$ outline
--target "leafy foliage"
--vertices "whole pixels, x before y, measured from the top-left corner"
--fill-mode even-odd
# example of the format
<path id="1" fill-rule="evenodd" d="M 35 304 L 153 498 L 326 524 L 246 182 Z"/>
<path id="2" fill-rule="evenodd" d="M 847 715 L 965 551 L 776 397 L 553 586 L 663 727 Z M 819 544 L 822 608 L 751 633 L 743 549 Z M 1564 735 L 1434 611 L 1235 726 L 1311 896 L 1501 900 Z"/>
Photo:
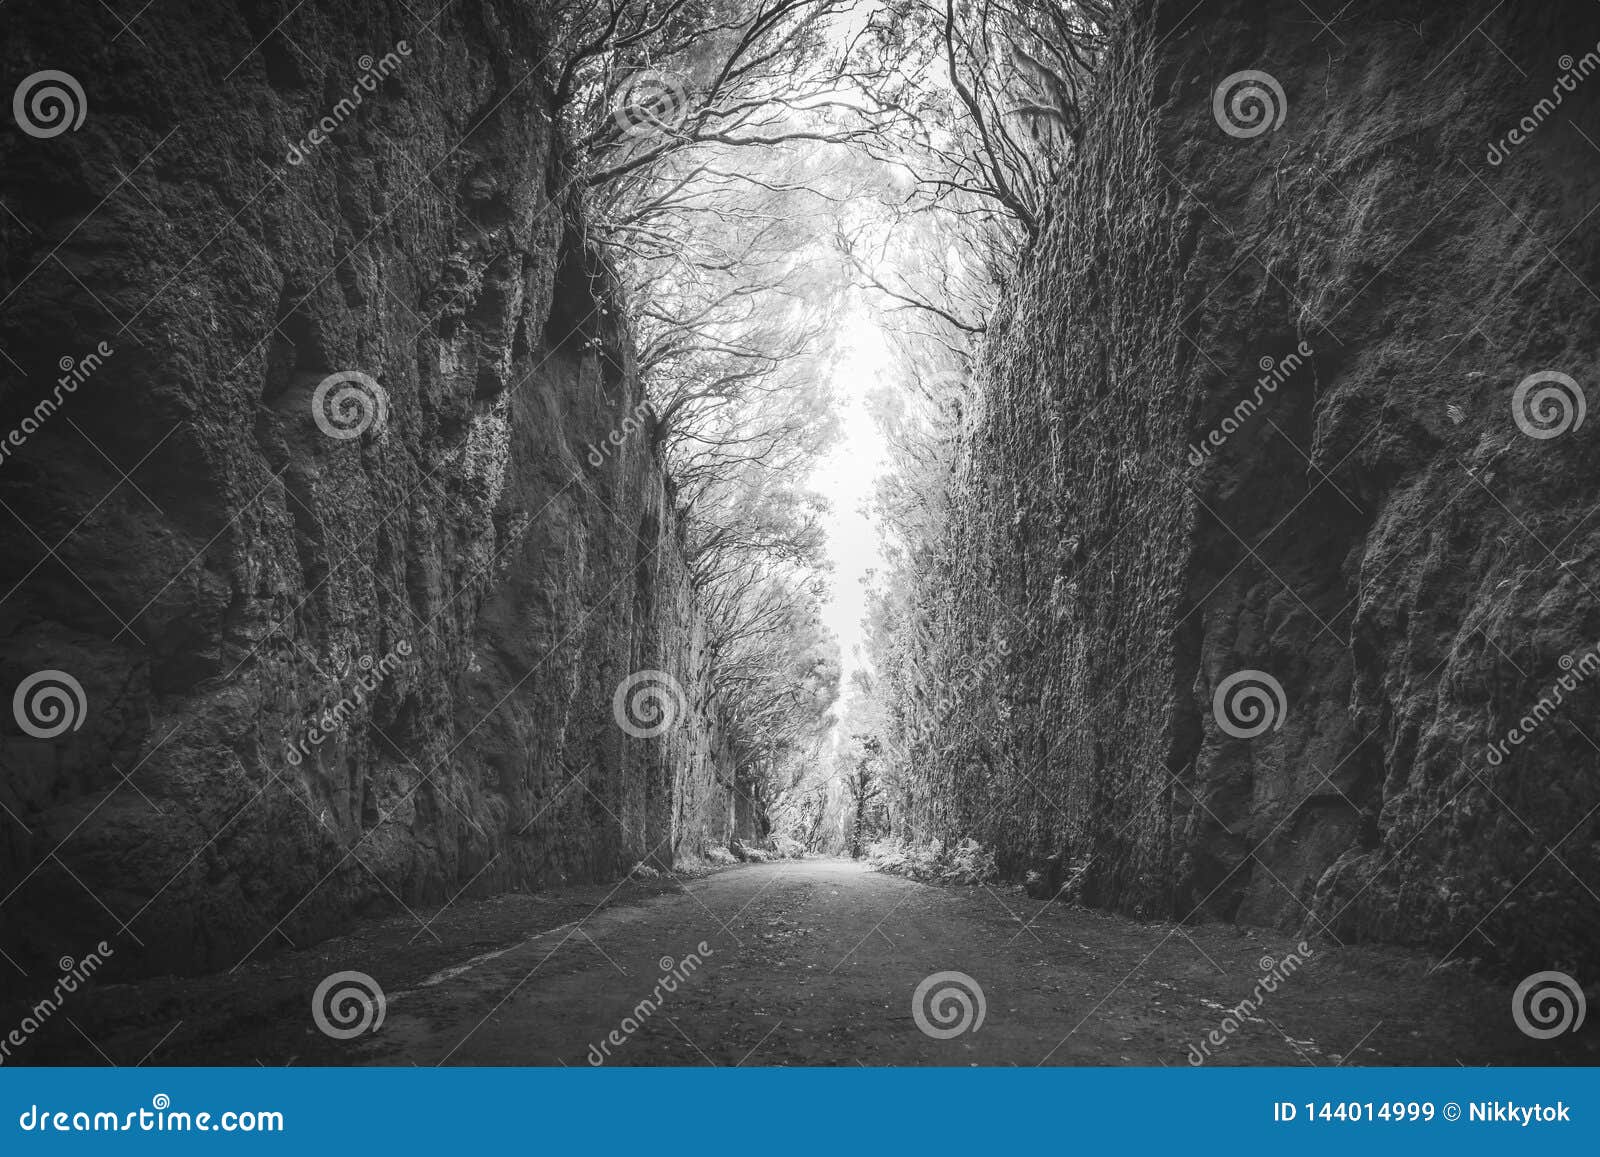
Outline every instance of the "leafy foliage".
<path id="1" fill-rule="evenodd" d="M 875 870 L 931 883 L 969 885 L 974 886 L 989 883 L 997 877 L 995 854 L 973 839 L 965 838 L 947 848 L 938 840 L 918 844 L 902 839 L 888 839 L 873 844 L 868 853 L 869 864 Z"/>
<path id="2" fill-rule="evenodd" d="M 939 667 L 927 637 L 931 611 L 956 577 L 940 570 L 953 464 L 978 398 L 968 373 L 1008 273 L 1049 213 L 1050 191 L 1075 152 L 1084 101 L 1109 14 L 1098 0 L 565 0 L 556 4 L 551 96 L 563 119 L 594 232 L 622 279 L 650 413 L 647 433 L 674 481 L 693 575 L 710 627 L 715 678 L 737 705 L 734 728 L 740 791 L 807 845 L 854 849 L 905 820 L 893 802 L 905 786 L 906 716 Z M 827 506 L 803 481 L 838 434 L 834 400 L 835 336 L 859 294 L 876 304 L 899 347 L 907 373 L 873 397 L 897 464 L 878 501 L 893 566 L 875 596 L 871 677 L 858 694 L 882 699 L 875 719 L 857 719 L 835 736 L 840 659 L 820 617 L 825 572 L 820 525 Z"/>

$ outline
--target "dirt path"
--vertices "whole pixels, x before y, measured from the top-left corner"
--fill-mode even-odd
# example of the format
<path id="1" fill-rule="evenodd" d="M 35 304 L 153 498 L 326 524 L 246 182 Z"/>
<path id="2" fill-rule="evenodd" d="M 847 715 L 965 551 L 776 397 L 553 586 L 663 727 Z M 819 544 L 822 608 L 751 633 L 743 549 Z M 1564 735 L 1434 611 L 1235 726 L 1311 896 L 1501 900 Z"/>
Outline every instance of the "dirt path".
<path id="1" fill-rule="evenodd" d="M 251 960 L 232 974 L 104 988 L 42 1047 L 34 1061 L 274 1064 L 867 1064 L 1125 1064 L 1185 1066 L 1210 1039 L 1206 1064 L 1596 1063 L 1593 1033 L 1535 1042 L 1519 1034 L 1511 1020 L 1510 984 L 1457 966 L 1428 973 L 1429 961 L 1417 954 L 1315 942 L 1304 961 L 1292 963 L 1298 939 L 1260 930 L 1144 922 L 1031 900 L 1017 888 L 930 887 L 840 861 L 806 860 L 734 867 L 695 880 L 600 886 L 458 904 L 442 914 L 373 921 L 337 941 Z M 381 1032 L 330 1040 L 311 1022 L 311 993 L 323 977 L 350 968 L 378 978 L 388 1001 Z M 939 1039 L 920 1029 L 912 998 L 923 979 L 944 971 L 967 977 L 932 989 L 982 989 L 982 1026 Z M 1253 995 L 1260 1003 L 1241 1023 L 1228 1012 Z M 958 1027 L 961 1007 L 952 999 L 934 1004 Z"/>
<path id="2" fill-rule="evenodd" d="M 1187 1064 L 1190 1045 L 1202 1043 L 1263 976 L 1297 947 L 1291 938 L 1219 927 L 1180 929 L 1041 904 L 1014 890 L 929 887 L 834 860 L 739 867 L 690 884 L 685 893 L 603 913 L 581 925 L 548 932 L 450 979 L 403 993 L 390 1004 L 385 1030 L 363 1049 L 364 1059 L 376 1063 L 696 1064 Z M 1454 971 L 1426 976 L 1426 962 L 1406 955 L 1315 945 L 1305 964 L 1264 997 L 1257 1015 L 1212 1051 L 1218 1064 L 1551 1062 L 1553 1053 L 1514 1030 L 1506 987 Z M 965 973 L 983 990 L 987 1010 L 980 1029 L 938 1040 L 921 1031 L 912 1013 L 912 995 L 923 978 L 944 970 Z M 675 992 L 658 991 L 658 980 L 684 975 L 691 953 L 702 959 Z"/>

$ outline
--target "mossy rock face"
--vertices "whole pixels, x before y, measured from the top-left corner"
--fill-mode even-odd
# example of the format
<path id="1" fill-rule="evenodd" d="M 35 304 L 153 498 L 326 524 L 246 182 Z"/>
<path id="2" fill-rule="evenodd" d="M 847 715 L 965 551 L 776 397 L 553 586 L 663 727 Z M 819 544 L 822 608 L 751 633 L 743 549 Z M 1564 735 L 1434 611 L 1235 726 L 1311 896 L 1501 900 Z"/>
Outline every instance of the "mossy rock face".
<path id="1" fill-rule="evenodd" d="M 0 669 L 6 696 L 37 670 L 69 672 L 88 701 L 82 728 L 48 740 L 0 728 L 0 801 L 13 815 L 0 842 L 5 901 L 0 947 L 25 968 L 82 953 L 104 935 L 117 942 L 106 976 L 230 968 L 250 952 L 315 941 L 376 907 L 446 901 L 471 879 L 479 890 L 619 878 L 642 859 L 658 869 L 729 839 L 733 770 L 705 663 L 705 643 L 662 474 L 643 437 L 607 441 L 643 398 L 618 311 L 594 306 L 616 290 L 585 236 L 542 85 L 520 79 L 546 49 L 535 6 L 498 0 L 450 12 L 421 32 L 399 6 L 360 1 L 301 7 L 279 37 L 258 4 L 171 3 L 140 14 L 137 50 L 105 64 L 107 33 L 87 10 L 38 5 L 7 15 L 6 50 L 15 63 L 73 73 L 90 98 L 82 129 L 49 141 L 7 137 L 4 202 L 30 230 L 6 231 L 0 344 L 25 374 L 0 386 L 6 428 L 32 412 L 71 359 L 92 369 L 0 471 L 0 497 L 11 512 L 0 564 L 6 643 Z M 666 671 L 683 687 L 684 719 L 655 742 L 633 741 L 612 717 L 616 685 L 638 670 Z M 356 61 L 391 54 L 385 77 L 317 143 L 306 139 L 361 73 Z"/>
<path id="2" fill-rule="evenodd" d="M 983 671 L 982 688 L 956 711 L 918 715 L 940 688 L 909 695 L 911 776 L 899 813 L 914 839 L 976 838 L 994 849 L 1003 873 L 1054 895 L 1068 850 L 1083 861 L 1078 896 L 1128 912 L 1241 921 L 1360 939 L 1403 941 L 1522 968 L 1596 963 L 1600 757 L 1591 741 L 1600 680 L 1576 679 L 1552 712 L 1538 707 L 1598 641 L 1600 450 L 1588 422 L 1550 438 L 1529 435 L 1512 410 L 1519 382 L 1557 370 L 1599 400 L 1600 306 L 1589 289 L 1600 219 L 1588 213 L 1600 157 L 1577 130 L 1600 119 L 1600 90 L 1579 89 L 1499 162 L 1485 151 L 1545 95 L 1550 62 L 1600 37 L 1596 12 L 1574 2 L 1492 14 L 1487 38 L 1466 36 L 1479 16 L 1418 0 L 1337 23 L 1337 42 L 1292 1 L 1136 5 L 1098 76 L 1094 116 L 1053 218 L 990 327 L 981 422 L 955 471 L 952 526 L 915 602 L 942 612 L 929 670 Z M 1232 72 L 1270 72 L 1287 107 L 1277 128 L 1244 138 L 1221 127 L 1212 96 Z M 1221 722 L 1214 697 L 1232 677 L 1251 672 L 1274 716 L 1262 730 Z M 1538 726 L 1491 757 L 1491 746 L 1531 714 Z M 1493 45 L 1514 45 L 1529 80 L 1510 72 Z"/>

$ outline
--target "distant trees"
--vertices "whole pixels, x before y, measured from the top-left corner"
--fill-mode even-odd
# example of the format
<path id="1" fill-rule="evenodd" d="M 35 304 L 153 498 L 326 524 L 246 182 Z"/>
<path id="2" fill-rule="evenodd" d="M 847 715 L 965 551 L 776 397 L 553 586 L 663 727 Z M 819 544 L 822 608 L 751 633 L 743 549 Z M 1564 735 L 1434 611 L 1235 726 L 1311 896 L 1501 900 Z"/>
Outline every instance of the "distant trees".
<path id="1" fill-rule="evenodd" d="M 821 763 L 834 720 L 832 709 L 838 696 L 840 672 L 837 641 L 817 618 L 811 600 L 779 589 L 762 600 L 780 613 L 764 634 L 740 636 L 718 664 L 720 683 L 734 710 L 733 742 L 739 767 L 743 769 L 750 798 L 768 818 L 794 803 L 806 784 L 809 771 Z"/>
<path id="2" fill-rule="evenodd" d="M 1045 202 L 1082 135 L 1083 122 L 1082 98 L 1110 16 L 1109 5 L 1091 0 L 991 0 L 957 5 L 956 0 L 945 0 L 940 40 L 951 86 L 966 116 L 955 121 L 953 146 L 939 151 L 955 175 L 946 179 L 952 186 L 989 197 L 1003 205 L 1031 239 L 1037 235 L 1045 214 Z"/>
<path id="3" fill-rule="evenodd" d="M 881 741 L 878 737 L 869 736 L 861 739 L 852 752 L 852 766 L 846 770 L 844 781 L 852 806 L 852 821 L 849 848 L 851 857 L 858 859 L 864 855 L 867 846 L 873 838 L 873 816 L 880 809 L 878 802 L 883 792 L 874 765 L 879 761 Z"/>
<path id="4" fill-rule="evenodd" d="M 580 130 L 577 137 L 590 186 L 623 190 L 618 198 L 647 205 L 652 197 L 635 186 L 654 186 L 646 174 L 673 153 L 700 152 L 700 147 L 770 147 L 798 141 L 846 141 L 872 132 L 870 124 L 843 94 L 852 87 L 834 48 L 838 22 L 859 6 L 859 0 L 603 0 L 573 0 L 558 7 L 558 56 L 562 61 L 554 93 L 555 102 Z M 648 191 L 658 196 L 665 191 L 658 184 Z M 640 132 L 645 125 L 662 131 Z"/>
<path id="5" fill-rule="evenodd" d="M 820 753 L 838 683 L 836 647 L 820 628 L 823 503 L 806 480 L 837 431 L 830 388 L 838 333 L 860 293 L 877 305 L 908 366 L 902 393 L 886 391 L 875 400 L 897 467 L 879 499 L 896 567 L 885 582 L 904 589 L 899 618 L 910 622 L 933 588 L 922 589 L 948 516 L 949 465 L 977 399 L 968 371 L 1004 277 L 1047 218 L 1050 194 L 1082 133 L 1084 97 L 1111 13 L 1100 0 L 558 0 L 553 9 L 551 99 L 561 116 L 592 229 L 621 276 L 649 406 L 648 433 L 676 486 L 692 573 L 709 621 L 717 677 L 738 705 L 735 745 L 764 807 L 794 810 L 803 798 L 811 824 L 839 805 L 798 763 Z M 855 759 L 856 788 L 894 761 L 869 728 Z M 878 660 L 897 661 L 910 648 L 886 636 Z M 889 693 L 918 665 L 882 673 Z"/>
<path id="6" fill-rule="evenodd" d="M 963 472 L 968 440 L 982 426 L 984 394 L 975 372 L 982 362 L 989 318 L 1007 277 L 1050 219 L 1053 191 L 1071 165 L 1083 133 L 1094 71 L 1115 17 L 1108 3 L 1072 0 L 888 0 L 876 25 L 875 49 L 897 63 L 895 103 L 903 115 L 885 159 L 898 158 L 900 200 L 852 241 L 847 255 L 858 281 L 876 293 L 886 328 L 896 335 L 903 378 L 874 394 L 873 407 L 893 465 L 878 487 L 874 513 L 885 529 L 886 568 L 869 595 L 867 648 L 878 706 L 885 804 L 899 834 L 915 836 L 919 821 L 907 801 L 937 794 L 911 788 L 916 777 L 939 773 L 944 720 L 950 711 L 996 710 L 1004 656 L 984 653 L 996 647 L 990 624 L 960 621 L 982 576 L 970 573 L 959 498 L 972 484 Z M 880 255 L 910 250 L 940 255 L 937 261 L 889 263 Z M 948 707 L 951 687 L 973 679 L 981 674 L 959 707 Z"/>
<path id="7" fill-rule="evenodd" d="M 837 428 L 829 390 L 831 341 L 849 278 L 828 240 L 827 213 L 841 194 L 828 156 L 872 129 L 865 109 L 842 95 L 853 86 L 843 72 L 833 32 L 856 0 L 589 0 L 558 6 L 553 87 L 588 206 L 587 221 L 620 275 L 650 412 L 648 433 L 671 478 L 684 523 L 688 563 L 706 616 L 715 681 L 729 704 L 740 789 L 763 811 L 778 806 L 830 730 L 839 677 L 837 643 L 820 624 L 823 503 L 806 481 Z"/>

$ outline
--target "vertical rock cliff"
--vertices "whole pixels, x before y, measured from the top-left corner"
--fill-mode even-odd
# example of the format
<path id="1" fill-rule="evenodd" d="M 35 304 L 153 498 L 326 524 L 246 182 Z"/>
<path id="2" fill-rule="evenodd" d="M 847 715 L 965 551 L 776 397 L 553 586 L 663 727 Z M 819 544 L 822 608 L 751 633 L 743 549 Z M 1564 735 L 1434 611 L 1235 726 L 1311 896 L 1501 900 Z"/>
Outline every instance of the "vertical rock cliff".
<path id="1" fill-rule="evenodd" d="M 126 42 L 108 43 L 89 11 L 37 3 L 8 6 L 4 54 L 7 82 L 50 68 L 80 84 L 87 112 L 79 129 L 44 138 L 5 126 L 0 424 L 15 432 L 0 463 L 0 686 L 62 687 L 75 728 L 0 721 L 0 919 L 6 951 L 24 960 L 80 954 L 78 939 L 126 939 L 115 964 L 129 973 L 229 967 L 248 954 L 326 934 L 366 907 L 445 901 L 470 885 L 479 891 L 616 877 L 641 859 L 665 865 L 729 836 L 733 779 L 668 485 L 653 454 L 612 279 L 590 243 L 547 97 L 546 42 L 530 6 L 508 0 L 459 0 L 425 22 L 402 3 L 284 6 L 180 1 L 146 9 Z M 675 698 L 682 718 L 658 735 L 649 708 Z"/>
<path id="2" fill-rule="evenodd" d="M 1600 12 L 1578 3 L 1479 9 L 1418 2 L 1353 3 L 1326 27 L 1297 1 L 1135 4 L 1100 77 L 1088 139 L 991 336 L 981 418 L 958 466 L 949 587 L 958 612 L 940 628 L 951 671 L 982 671 L 982 692 L 932 721 L 905 808 L 917 834 L 991 841 L 1009 872 L 1038 871 L 1047 891 L 1150 914 L 1237 919 L 1544 966 L 1597 957 L 1600 781 L 1600 524 L 1600 432 L 1580 415 L 1600 387 Z"/>

